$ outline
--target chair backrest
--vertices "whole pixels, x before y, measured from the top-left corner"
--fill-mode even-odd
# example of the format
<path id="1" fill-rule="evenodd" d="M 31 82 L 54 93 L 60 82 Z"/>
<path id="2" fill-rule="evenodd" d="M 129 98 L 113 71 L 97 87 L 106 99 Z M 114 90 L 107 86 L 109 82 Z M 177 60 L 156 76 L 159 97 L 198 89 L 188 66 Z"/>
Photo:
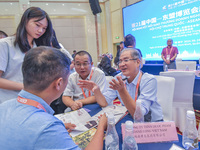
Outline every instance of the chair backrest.
<path id="1" fill-rule="evenodd" d="M 175 85 L 174 98 L 173 102 L 191 102 L 192 104 L 193 97 L 193 93 L 195 77 L 195 72 L 189 71 L 174 71 L 170 72 L 160 72 L 160 75 L 163 76 L 174 77 L 175 79 Z"/>
<path id="2" fill-rule="evenodd" d="M 176 61 L 182 61 L 182 58 L 176 58 Z"/>
<path id="3" fill-rule="evenodd" d="M 196 61 L 176 61 L 176 69 L 179 70 L 186 70 L 186 66 L 188 66 L 189 70 L 196 70 Z"/>
<path id="4" fill-rule="evenodd" d="M 163 117 L 164 121 L 172 121 L 172 107 L 174 92 L 175 83 L 175 79 L 172 77 L 159 76 L 155 76 L 157 80 L 157 99 L 159 104 L 161 105 L 163 113 Z"/>

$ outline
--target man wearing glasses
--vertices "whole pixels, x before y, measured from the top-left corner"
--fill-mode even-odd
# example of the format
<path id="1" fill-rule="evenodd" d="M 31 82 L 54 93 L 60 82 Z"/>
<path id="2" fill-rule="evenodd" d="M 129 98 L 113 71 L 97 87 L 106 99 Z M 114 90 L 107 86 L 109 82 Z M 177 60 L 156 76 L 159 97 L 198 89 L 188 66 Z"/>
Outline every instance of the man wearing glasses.
<path id="1" fill-rule="evenodd" d="M 83 81 L 85 80 L 80 81 L 79 86 L 82 88 L 86 88 L 93 91 L 96 98 L 97 103 L 101 106 L 104 107 L 108 105 L 108 104 L 112 104 L 113 100 L 117 97 L 121 101 L 122 105 L 125 105 L 129 112 L 132 117 L 133 117 L 136 107 L 136 100 L 140 100 L 141 102 L 141 106 L 142 112 L 145 117 L 145 121 L 150 121 L 154 122 L 157 121 L 161 121 L 163 120 L 161 107 L 158 103 L 156 93 L 157 95 L 157 82 L 154 76 L 147 73 L 143 74 L 140 70 L 141 62 L 141 56 L 139 52 L 135 49 L 133 48 L 126 48 L 121 52 L 120 56 L 119 65 L 119 69 L 122 71 L 110 82 L 110 86 L 106 91 L 106 92 L 102 94 L 99 87 L 94 82 L 90 81 Z"/>
<path id="2" fill-rule="evenodd" d="M 91 67 L 93 66 L 92 58 L 91 56 L 88 52 L 84 51 L 80 51 L 76 53 L 74 59 L 75 68 L 76 72 L 75 72 L 69 76 L 68 84 L 63 94 L 63 95 L 62 99 L 64 104 L 69 107 L 73 110 L 76 110 L 80 108 L 84 105 L 94 103 L 96 102 L 94 95 L 94 94 L 92 91 L 85 88 L 81 88 L 77 85 L 79 82 L 79 80 L 87 80 L 92 81 L 100 87 L 100 91 L 103 92 L 105 92 L 106 88 L 106 81 L 105 74 L 99 69 L 95 67 Z"/>

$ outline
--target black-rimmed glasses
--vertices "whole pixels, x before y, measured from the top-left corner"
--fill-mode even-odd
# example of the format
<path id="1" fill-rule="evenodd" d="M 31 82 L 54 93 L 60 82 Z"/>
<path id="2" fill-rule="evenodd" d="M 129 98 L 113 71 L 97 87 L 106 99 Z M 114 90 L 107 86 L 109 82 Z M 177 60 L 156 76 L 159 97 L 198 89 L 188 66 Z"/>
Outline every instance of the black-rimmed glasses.
<path id="1" fill-rule="evenodd" d="M 134 59 L 129 59 L 119 60 L 118 64 L 122 64 L 122 62 L 125 62 L 126 63 L 130 61 L 131 60 L 137 60 L 139 58 L 132 58 Z"/>
<path id="2" fill-rule="evenodd" d="M 75 63 L 75 66 L 78 68 L 82 67 L 80 66 L 86 67 L 91 63 L 88 62 L 86 62 L 82 64 L 80 63 Z"/>

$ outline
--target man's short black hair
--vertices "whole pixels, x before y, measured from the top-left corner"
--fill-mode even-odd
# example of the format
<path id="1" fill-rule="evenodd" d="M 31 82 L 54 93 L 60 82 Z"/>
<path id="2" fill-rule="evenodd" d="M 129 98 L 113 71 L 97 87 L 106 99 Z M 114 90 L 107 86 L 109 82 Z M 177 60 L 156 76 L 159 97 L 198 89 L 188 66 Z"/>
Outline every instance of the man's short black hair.
<path id="1" fill-rule="evenodd" d="M 136 41 L 134 36 L 131 34 L 129 34 L 125 36 L 124 44 L 126 46 L 124 47 L 133 46 Z"/>
<path id="2" fill-rule="evenodd" d="M 88 55 L 89 56 L 90 62 L 92 62 L 92 58 L 90 54 L 86 51 L 82 50 L 82 51 L 77 52 L 74 57 L 74 62 L 75 60 L 75 58 L 78 54 L 79 56 Z"/>
<path id="3" fill-rule="evenodd" d="M 42 91 L 46 89 L 54 80 L 59 78 L 61 77 L 65 80 L 68 75 L 70 70 L 69 68 L 71 63 L 70 59 L 57 49 L 51 47 L 41 46 L 39 47 L 33 48 L 26 53 L 22 67 L 23 79 L 24 86 L 25 88 L 37 91 Z"/>

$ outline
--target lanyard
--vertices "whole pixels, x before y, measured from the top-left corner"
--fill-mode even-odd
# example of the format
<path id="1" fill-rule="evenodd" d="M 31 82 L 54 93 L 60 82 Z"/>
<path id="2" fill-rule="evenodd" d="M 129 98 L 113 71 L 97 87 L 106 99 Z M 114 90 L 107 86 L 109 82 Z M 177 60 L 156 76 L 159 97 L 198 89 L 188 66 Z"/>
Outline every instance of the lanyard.
<path id="1" fill-rule="evenodd" d="M 135 98 L 135 102 L 137 100 L 138 92 L 139 87 L 142 75 L 142 73 L 141 71 L 139 77 L 136 87 Z"/>
<path id="2" fill-rule="evenodd" d="M 46 112 L 45 108 L 38 102 L 30 99 L 23 98 L 19 96 L 18 95 L 17 101 L 23 104 L 24 104 L 28 105 L 33 106 L 39 109 L 42 109 Z"/>
<path id="3" fill-rule="evenodd" d="M 87 97 L 83 89 L 84 88 L 81 88 L 85 99 L 86 97 L 87 99 Z M 92 70 L 90 75 L 89 80 L 91 80 L 93 74 L 93 70 Z M 89 90 L 88 96 L 91 96 L 91 92 Z"/>
<path id="4" fill-rule="evenodd" d="M 142 75 L 142 73 L 141 71 L 137 82 L 135 96 L 135 102 L 137 100 L 138 92 L 139 87 Z M 125 85 L 126 87 L 126 84 Z"/>
<path id="5" fill-rule="evenodd" d="M 172 51 L 173 47 L 172 45 L 169 55 L 170 55 Z M 166 47 L 166 53 L 168 56 L 168 51 Z"/>

